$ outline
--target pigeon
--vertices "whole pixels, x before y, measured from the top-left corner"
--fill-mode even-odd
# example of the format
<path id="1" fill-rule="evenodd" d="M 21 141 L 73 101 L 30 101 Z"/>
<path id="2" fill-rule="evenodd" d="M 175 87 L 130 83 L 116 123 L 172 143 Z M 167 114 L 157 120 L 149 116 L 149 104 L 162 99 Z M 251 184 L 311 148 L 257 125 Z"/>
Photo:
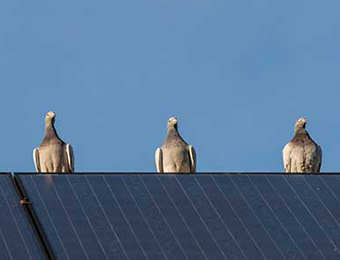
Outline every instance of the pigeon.
<path id="1" fill-rule="evenodd" d="M 283 150 L 283 157 L 285 172 L 290 173 L 319 173 L 320 171 L 322 160 L 322 151 L 320 146 L 315 143 L 309 135 L 305 128 L 307 121 L 305 118 L 301 118 L 296 121 L 295 126 L 295 134 L 292 140 L 286 144 Z"/>
<path id="2" fill-rule="evenodd" d="M 39 147 L 34 149 L 33 153 L 33 157 L 36 170 L 39 173 L 74 173 L 74 156 L 72 146 L 63 142 L 59 137 L 56 132 L 54 125 L 56 114 L 51 111 L 47 113 L 45 120 L 45 136 L 42 142 Z"/>
<path id="3" fill-rule="evenodd" d="M 182 138 L 178 132 L 178 120 L 176 117 L 172 117 L 168 120 L 167 127 L 167 136 L 165 141 L 161 148 L 157 148 L 155 155 L 156 168 L 158 173 L 196 173 L 196 154 L 195 150 L 192 146 L 187 144 Z"/>

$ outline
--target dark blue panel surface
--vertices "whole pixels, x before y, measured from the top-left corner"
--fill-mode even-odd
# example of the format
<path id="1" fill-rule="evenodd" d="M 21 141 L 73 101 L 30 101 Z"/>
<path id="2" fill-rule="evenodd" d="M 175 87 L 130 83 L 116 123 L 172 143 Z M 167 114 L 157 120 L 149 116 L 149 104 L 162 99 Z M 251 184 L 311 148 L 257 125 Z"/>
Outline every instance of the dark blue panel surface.
<path id="1" fill-rule="evenodd" d="M 288 184 L 296 196 L 298 200 L 305 207 L 296 213 L 299 215 L 301 211 L 301 216 L 305 216 L 303 218 L 306 228 L 318 246 L 319 250 L 322 252 L 326 259 L 334 259 L 338 257 L 340 260 L 340 253 L 336 245 L 339 243 L 339 236 L 340 230 L 337 222 L 335 218 L 330 214 L 328 209 L 324 205 L 311 187 L 306 180 L 310 178 L 317 177 L 315 176 L 295 176 L 295 178 L 290 177 L 290 178 L 285 177 Z"/>
<path id="2" fill-rule="evenodd" d="M 51 180 L 42 175 L 34 176 L 20 176 L 20 177 L 31 200 L 55 255 L 57 259 L 122 259 L 128 259 L 120 244 L 115 232 L 109 222 L 94 191 L 87 181 L 87 176 L 67 175 L 54 175 Z M 102 186 L 99 192 L 103 190 Z"/>
<path id="3" fill-rule="evenodd" d="M 9 259 L 14 260 L 19 260 L 26 259 L 35 260 L 44 259 L 42 252 L 38 244 L 25 213 L 19 203 L 19 198 L 15 191 L 10 179 L 10 175 L 0 175 L 0 259 L 5 260 Z"/>
<path id="4" fill-rule="evenodd" d="M 239 175 L 232 179 L 252 210 L 256 218 L 261 224 L 266 233 L 270 239 L 264 251 L 269 259 L 303 259 L 303 257 L 282 224 L 277 217 L 267 202 L 266 199 L 261 193 L 257 187 L 257 183 L 260 184 L 267 181 L 260 175 L 250 177 L 247 175 Z"/>
<path id="5" fill-rule="evenodd" d="M 166 178 L 160 176 L 160 180 L 164 188 L 171 197 L 176 205 L 179 212 L 182 216 L 192 233 L 200 247 L 208 259 L 225 259 L 224 253 L 221 248 L 216 242 L 216 240 L 213 236 L 210 231 L 205 224 L 203 218 L 198 214 L 197 210 L 185 191 L 178 181 L 178 178 L 187 178 L 190 176 L 175 176 L 177 175 Z"/>
<path id="6" fill-rule="evenodd" d="M 166 259 L 183 259 L 183 260 L 188 258 L 183 248 L 172 230 L 154 199 L 152 195 L 146 186 L 142 181 L 140 175 L 130 175 L 130 176 L 122 178 L 124 183 L 128 187 L 129 191 L 133 198 L 142 216 L 157 242 L 163 253 Z M 148 176 L 149 178 L 152 176 Z"/>
<path id="7" fill-rule="evenodd" d="M 340 180 L 338 176 L 296 175 L 232 174 L 163 175 L 153 174 L 75 174 L 71 175 L 55 175 L 50 178 L 42 175 L 19 175 L 22 181 L 54 252 L 57 259 L 74 259 L 175 260 L 216 260 L 220 259 L 237 260 L 284 260 L 331 260 L 340 259 L 339 249 L 340 243 Z M 0 249 L 4 254 L 4 259 L 11 259 L 3 230 L 0 229 Z"/>
<path id="8" fill-rule="evenodd" d="M 205 193 L 226 227 L 230 232 L 235 242 L 242 251 L 242 255 L 237 257 L 249 259 L 265 259 L 262 254 L 257 244 L 252 235 L 251 235 L 232 205 L 224 194 L 223 190 L 224 190 L 222 182 L 219 181 L 219 185 L 215 180 L 215 177 L 206 175 L 208 176 L 199 176 L 197 179 Z M 217 178 L 222 178 L 225 176 L 221 176 Z"/>
<path id="9" fill-rule="evenodd" d="M 272 236 L 277 243 L 277 244 L 281 249 L 286 259 L 312 259 L 310 257 L 314 255 L 318 256 L 318 252 L 309 252 L 313 254 L 311 255 L 304 251 L 309 251 L 313 246 L 307 235 L 304 232 L 302 228 L 291 213 L 282 199 L 265 175 L 261 175 L 257 176 L 249 176 L 249 179 L 252 183 L 260 195 L 259 200 L 263 201 L 268 206 L 264 211 L 268 218 L 260 218 L 264 223 L 268 222 L 267 227 L 268 232 L 276 232 Z M 271 175 L 268 178 L 282 178 L 280 177 Z"/>
<path id="10" fill-rule="evenodd" d="M 187 221 L 191 221 L 185 218 L 180 212 L 174 200 L 173 199 L 164 187 L 160 179 L 164 179 L 166 181 L 170 179 L 175 177 L 170 175 L 165 175 L 160 177 L 156 175 L 152 176 L 145 175 L 141 176 L 141 180 L 151 195 L 152 199 L 164 218 L 164 221 L 168 223 L 169 228 L 174 237 L 176 241 L 180 246 L 185 253 L 187 259 L 200 260 L 207 259 L 203 251 L 196 238 L 189 227 Z"/>
<path id="11" fill-rule="evenodd" d="M 240 260 L 245 259 L 245 257 L 239 244 L 235 239 L 233 235 L 228 227 L 219 214 L 217 210 L 212 203 L 209 198 L 201 184 L 197 181 L 202 176 L 189 175 L 184 177 L 178 177 L 177 179 L 182 189 L 191 203 L 194 209 L 199 216 L 209 233 L 213 240 L 217 245 L 222 252 L 224 257 L 230 259 Z M 224 211 L 226 205 L 220 205 L 222 206 L 221 210 Z"/>
<path id="12" fill-rule="evenodd" d="M 289 183 L 286 179 L 287 178 L 291 179 L 302 178 L 304 177 L 301 175 L 289 175 L 285 176 L 278 176 L 274 178 L 272 175 L 267 177 L 277 193 L 278 193 L 283 202 L 298 225 L 294 225 L 296 229 L 292 231 L 292 236 L 298 237 L 301 236 L 305 236 L 304 240 L 300 240 L 301 248 L 304 248 L 304 252 L 308 259 L 328 259 L 325 254 L 321 248 L 325 245 L 329 244 L 325 235 L 312 217 L 303 203 Z"/>
<path id="13" fill-rule="evenodd" d="M 108 183 L 121 208 L 125 215 L 130 227 L 133 231 L 134 235 L 141 247 L 143 251 L 142 257 L 144 257 L 151 260 L 164 259 L 166 258 L 165 254 L 158 239 L 156 237 L 154 233 L 150 228 L 150 226 L 137 203 L 126 184 L 127 180 L 123 180 L 130 176 L 119 177 L 121 176 L 118 175 L 106 177 Z M 143 187 L 139 186 L 140 190 Z M 134 189 L 131 186 L 130 189 Z"/>

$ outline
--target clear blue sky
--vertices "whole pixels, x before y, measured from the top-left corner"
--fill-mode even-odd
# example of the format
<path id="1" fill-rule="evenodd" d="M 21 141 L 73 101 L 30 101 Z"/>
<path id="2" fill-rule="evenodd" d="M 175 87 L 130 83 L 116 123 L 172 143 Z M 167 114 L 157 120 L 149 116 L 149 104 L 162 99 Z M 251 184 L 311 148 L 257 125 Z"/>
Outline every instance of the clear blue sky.
<path id="1" fill-rule="evenodd" d="M 154 160 L 155 149 L 162 144 L 166 135 L 166 121 L 171 116 L 178 116 L 180 133 L 186 141 L 196 148 L 198 159 L 198 171 L 209 172 L 282 171 L 282 147 L 293 137 L 293 126 L 296 119 L 304 115 L 308 120 L 307 127 L 313 139 L 322 146 L 324 157 L 322 171 L 340 171 L 340 102 L 340 1 L 303 0 L 291 1 L 286 0 L 188 1 L 117 1 L 74 1 L 50 0 L 28 1 L 2 0 L 0 4 L 0 114 L 1 122 L 0 171 L 34 171 L 32 152 L 40 143 L 44 136 L 44 116 L 50 109 L 57 113 L 56 128 L 61 138 L 73 146 L 76 158 L 76 172 L 155 171 Z"/>

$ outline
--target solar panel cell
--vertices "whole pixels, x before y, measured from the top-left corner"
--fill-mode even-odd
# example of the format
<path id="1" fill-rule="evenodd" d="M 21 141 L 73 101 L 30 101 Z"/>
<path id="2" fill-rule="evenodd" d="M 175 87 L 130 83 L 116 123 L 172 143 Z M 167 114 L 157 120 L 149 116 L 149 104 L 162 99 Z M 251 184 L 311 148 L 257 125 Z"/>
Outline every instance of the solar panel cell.
<path id="1" fill-rule="evenodd" d="M 285 176 L 269 176 L 268 179 L 282 200 L 288 211 L 286 217 L 290 220 L 289 224 L 293 226 L 286 225 L 290 230 L 292 236 L 295 237 L 298 244 L 306 255 L 308 260 L 311 259 L 326 259 L 323 253 L 316 242 L 318 239 L 315 235 L 315 231 L 313 230 L 316 224 L 311 217 L 304 206 L 285 179 Z M 300 176 L 294 176 L 292 175 L 287 177 L 289 178 L 302 177 Z M 327 243 L 327 240 L 323 240 L 323 241 Z"/>
<path id="2" fill-rule="evenodd" d="M 142 249 L 138 239 L 132 229 L 127 218 L 126 214 L 118 202 L 114 192 L 109 184 L 109 177 L 102 175 L 95 178 L 93 176 L 89 176 L 88 179 L 95 192 L 109 222 L 109 226 L 106 227 L 110 229 L 116 234 L 118 244 L 116 244 L 114 250 L 119 250 L 116 248 L 122 248 L 124 255 L 126 255 L 126 258 L 133 260 L 146 259 L 145 253 Z M 123 260 L 124 258 L 121 253 L 120 254 Z M 117 178 L 115 176 L 111 178 Z"/>
<path id="3" fill-rule="evenodd" d="M 212 235 L 209 231 L 207 227 L 204 223 L 195 206 L 188 196 L 183 188 L 179 183 L 176 176 L 172 178 L 160 178 L 163 185 L 169 194 L 172 198 L 178 209 L 180 213 L 186 221 L 189 228 L 197 240 L 200 246 L 208 259 L 212 259 L 216 260 L 225 258 L 221 249 L 214 239 Z M 181 176 L 181 178 L 185 178 L 189 176 Z"/>
<path id="4" fill-rule="evenodd" d="M 178 178 L 179 183 L 180 183 L 188 197 L 195 207 L 203 222 L 206 227 L 216 243 L 217 243 L 225 258 L 230 259 L 239 259 L 237 260 L 245 259 L 245 256 L 243 255 L 239 245 L 231 233 L 230 230 L 224 222 L 218 212 L 214 206 L 211 202 L 204 188 L 198 180 L 202 177 L 200 176 L 188 176 L 185 178 Z M 219 204 L 220 208 L 218 208 L 222 211 L 226 210 L 225 204 Z"/>
<path id="5" fill-rule="evenodd" d="M 252 241 L 252 244 L 256 244 L 252 249 L 252 254 L 255 259 L 267 259 L 262 247 L 260 246 L 270 242 L 270 241 L 268 236 L 263 229 L 263 228 L 257 219 L 255 218 L 253 213 L 245 200 L 241 195 L 237 188 L 229 176 L 217 176 L 219 175 L 213 177 L 215 182 L 223 194 L 223 195 L 228 202 L 237 217 L 238 221 L 245 231 L 243 237 L 246 237 Z"/>
<path id="6" fill-rule="evenodd" d="M 143 176 L 142 174 L 141 179 L 148 190 L 152 196 L 152 198 L 162 214 L 177 242 L 181 247 L 188 259 L 195 260 L 202 260 L 207 259 L 205 255 L 192 232 L 189 227 L 187 223 L 188 219 L 185 219 L 177 207 L 177 205 L 170 194 L 165 190 L 163 185 L 158 175 L 152 176 Z M 171 175 L 165 175 L 160 177 L 166 181 L 175 177 Z"/>
<path id="7" fill-rule="evenodd" d="M 188 259 L 184 252 L 179 243 L 176 239 L 160 210 L 155 203 L 150 193 L 142 181 L 139 175 L 132 175 L 127 177 L 123 178 L 126 185 L 130 191 L 140 210 L 151 231 L 163 253 L 166 257 L 166 259 Z M 159 194 L 155 194 L 156 197 Z"/>
<path id="8" fill-rule="evenodd" d="M 313 176 L 297 176 L 294 178 L 285 178 L 287 182 L 303 206 L 303 210 L 297 214 L 304 214 L 304 221 L 306 224 L 306 229 L 309 228 L 311 236 L 313 237 L 319 249 L 324 255 L 328 259 L 333 259 L 340 258 L 339 250 L 332 239 L 339 240 L 339 227 L 335 220 L 329 213 L 323 205 L 318 197 L 305 180 L 305 178 L 309 178 Z"/>
<path id="9" fill-rule="evenodd" d="M 157 240 L 153 234 L 143 216 L 141 211 L 129 190 L 128 190 L 127 186 L 121 176 L 118 175 L 106 178 L 117 200 L 125 214 L 127 219 L 146 255 L 148 259 L 152 260 L 153 259 L 158 260 L 166 258 Z"/>
<path id="10" fill-rule="evenodd" d="M 267 179 L 265 175 L 260 175 L 256 176 L 249 176 L 249 180 L 251 181 L 255 188 L 258 193 L 254 198 L 254 200 L 259 200 L 266 204 L 266 208 L 263 208 L 267 217 L 264 217 L 259 214 L 262 222 L 266 225 L 268 232 L 270 232 L 272 237 L 284 255 L 285 259 L 307 259 L 302 250 L 296 242 L 296 237 L 292 236 L 290 232 L 295 231 L 295 226 L 299 224 L 289 215 L 289 212 L 285 205 Z M 254 204 L 254 210 L 257 212 L 256 206 Z M 271 178 L 274 176 L 270 176 L 267 178 Z M 248 195 L 251 197 L 251 194 Z M 305 237 L 301 239 L 305 239 Z"/>
<path id="11" fill-rule="evenodd" d="M 106 259 L 127 259 L 126 253 L 123 249 L 118 240 L 115 232 L 112 226 L 110 226 L 109 220 L 109 216 L 106 215 L 101 202 L 98 198 L 97 194 L 102 192 L 101 186 L 105 184 L 102 180 L 101 176 L 93 175 L 89 176 L 85 175 L 80 177 L 70 176 L 69 181 L 70 186 L 73 186 L 74 192 L 77 196 L 77 200 L 79 201 L 85 216 L 97 241 L 99 246 L 96 250 L 101 250 Z M 96 184 L 99 182 L 98 187 Z"/>
<path id="12" fill-rule="evenodd" d="M 313 191 L 318 200 L 322 205 L 322 214 L 325 214 L 326 217 L 320 216 L 323 221 L 324 228 L 336 246 L 338 252 L 340 245 L 340 223 L 338 217 L 340 214 L 340 202 L 336 198 L 333 193 L 325 183 L 320 176 L 310 176 L 309 178 L 305 178 L 305 180 Z"/>

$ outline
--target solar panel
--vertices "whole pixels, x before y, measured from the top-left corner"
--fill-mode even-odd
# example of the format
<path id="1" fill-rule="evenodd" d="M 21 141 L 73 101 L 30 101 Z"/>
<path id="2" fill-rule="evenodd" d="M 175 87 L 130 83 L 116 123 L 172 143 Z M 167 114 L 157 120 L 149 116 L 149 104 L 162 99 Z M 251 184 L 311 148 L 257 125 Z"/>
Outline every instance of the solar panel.
<path id="1" fill-rule="evenodd" d="M 326 259 L 331 259 L 340 258 L 340 254 L 337 245 L 339 245 L 339 236 L 340 230 L 339 225 L 334 217 L 329 212 L 311 187 L 306 180 L 314 178 L 319 176 L 295 176 L 295 178 L 285 178 L 286 181 L 299 203 L 299 207 L 295 209 L 300 211 L 295 213 L 301 218 L 307 231 L 318 246 L 319 249 Z"/>
<path id="2" fill-rule="evenodd" d="M 27 193 L 48 240 L 57 259 L 90 259 L 173 260 L 177 259 L 190 260 L 224 259 L 233 260 L 272 259 L 317 260 L 324 259 L 331 260 L 340 258 L 338 247 L 340 246 L 340 180 L 338 176 L 305 175 L 226 174 L 169 175 L 149 174 L 69 174 L 48 176 L 20 174 L 20 179 Z M 0 238 L 0 250 L 7 247 Z"/>
<path id="3" fill-rule="evenodd" d="M 151 197 L 155 207 L 160 216 L 159 219 L 162 219 L 170 231 L 169 233 L 176 244 L 180 247 L 180 251 L 185 255 L 185 259 L 207 259 L 207 258 L 196 238 L 188 225 L 188 221 L 181 213 L 178 208 L 178 206 L 174 199 L 165 188 L 162 181 L 168 182 L 166 181 L 175 177 L 171 175 L 165 175 L 161 176 L 155 175 L 151 176 L 147 175 L 141 175 L 140 177 L 144 185 Z"/>
<path id="4" fill-rule="evenodd" d="M 35 260 L 44 259 L 41 249 L 40 249 L 32 229 L 22 207 L 19 202 L 19 198 L 15 191 L 14 187 L 11 181 L 11 176 L 6 174 L 0 174 L 0 244 L 1 260 L 17 260 L 26 259 Z"/>
<path id="5" fill-rule="evenodd" d="M 264 253 L 268 259 L 304 259 L 301 253 L 292 240 L 285 228 L 276 216 L 274 211 L 272 210 L 267 202 L 266 197 L 261 194 L 261 189 L 257 187 L 256 182 L 262 188 L 261 183 L 266 180 L 260 175 L 250 177 L 246 175 L 237 175 L 239 176 L 230 177 L 230 179 L 237 188 L 250 210 L 249 214 L 253 214 L 252 218 L 256 225 L 260 224 L 259 230 L 252 230 L 252 226 L 249 231 L 254 233 L 254 237 L 261 236 L 257 240 Z"/>

